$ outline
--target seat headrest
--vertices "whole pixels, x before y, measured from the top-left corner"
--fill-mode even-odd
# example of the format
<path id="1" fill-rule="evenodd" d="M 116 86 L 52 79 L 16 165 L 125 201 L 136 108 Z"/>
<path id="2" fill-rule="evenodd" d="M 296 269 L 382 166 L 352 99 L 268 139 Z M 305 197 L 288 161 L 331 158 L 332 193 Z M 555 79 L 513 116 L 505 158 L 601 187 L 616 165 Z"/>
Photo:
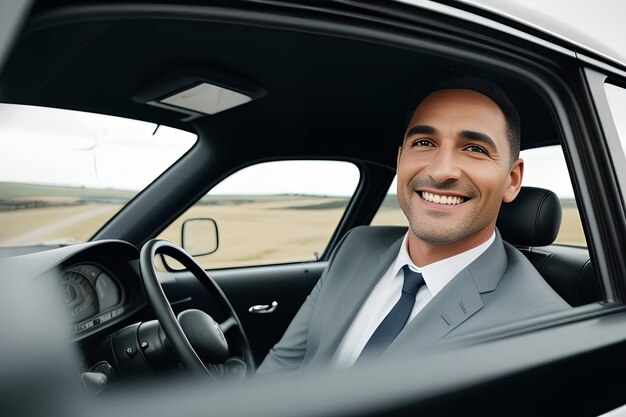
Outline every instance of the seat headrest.
<path id="1" fill-rule="evenodd" d="M 497 226 L 503 239 L 513 245 L 530 246 L 544 246 L 553 243 L 559 231 L 562 215 L 562 211 L 559 199 L 555 193 L 549 190 L 532 187 L 522 187 L 516 199 L 510 203 L 503 203 L 501 207 L 497 222 Z"/>

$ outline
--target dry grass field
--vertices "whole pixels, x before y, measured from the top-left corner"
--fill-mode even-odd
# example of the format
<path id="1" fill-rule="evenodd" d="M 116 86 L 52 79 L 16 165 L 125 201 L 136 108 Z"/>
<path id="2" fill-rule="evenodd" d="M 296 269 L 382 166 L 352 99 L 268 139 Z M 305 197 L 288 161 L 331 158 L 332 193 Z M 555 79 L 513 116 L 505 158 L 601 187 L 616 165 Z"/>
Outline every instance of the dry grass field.
<path id="1" fill-rule="evenodd" d="M 19 245 L 27 245 L 39 243 L 73 243 L 86 241 L 120 209 L 122 205 L 110 204 L 83 204 L 81 205 L 35 208 L 0 212 L 0 245 L 4 246 Z"/>
<path id="2" fill-rule="evenodd" d="M 217 222 L 219 233 L 219 248 L 216 253 L 196 259 L 206 268 L 215 268 L 293 262 L 307 260 L 314 260 L 321 255 L 342 215 L 348 199 L 342 198 L 309 197 L 297 196 L 289 197 L 279 196 L 275 198 L 262 197 L 259 201 L 239 202 L 228 204 L 199 204 L 193 207 L 160 234 L 159 238 L 166 239 L 180 245 L 182 223 L 189 218 L 212 218 Z M 77 205 L 33 208 L 0 212 L 0 245 L 5 246 L 41 243 L 72 243 L 86 241 L 122 207 L 118 204 L 88 203 Z"/>
<path id="3" fill-rule="evenodd" d="M 216 221 L 219 229 L 219 250 L 211 255 L 196 258 L 200 264 L 208 268 L 215 268 L 293 262 L 315 259 L 322 254 L 331 236 L 343 213 L 344 208 L 330 208 L 314 209 L 318 204 L 337 203 L 345 207 L 347 198 L 298 198 L 292 199 L 242 204 L 209 206 L 200 205 L 193 207 L 166 229 L 159 237 L 180 244 L 182 223 L 189 218 L 209 217 Z"/>
<path id="4" fill-rule="evenodd" d="M 292 262 L 314 260 L 321 255 L 342 215 L 347 202 L 347 198 L 299 196 L 268 196 L 224 197 L 212 196 L 193 207 L 158 236 L 180 245 L 182 223 L 189 218 L 213 218 L 219 227 L 219 250 L 211 255 L 199 257 L 198 261 L 206 268 L 216 268 Z M 73 195 L 69 197 L 39 195 L 35 197 L 21 195 L 13 199 L 2 199 L 6 209 L 0 212 L 0 245 L 5 246 L 52 242 L 72 243 L 86 241 L 122 207 L 121 202 L 99 202 Z M 565 204 L 562 225 L 557 242 L 562 244 L 586 246 L 577 210 Z M 406 225 L 406 220 L 395 204 L 384 204 L 372 223 L 376 225 Z M 48 205 L 44 207 L 20 209 L 8 209 L 16 201 L 21 202 L 34 198 Z M 98 201 L 107 201 L 100 196 Z"/>

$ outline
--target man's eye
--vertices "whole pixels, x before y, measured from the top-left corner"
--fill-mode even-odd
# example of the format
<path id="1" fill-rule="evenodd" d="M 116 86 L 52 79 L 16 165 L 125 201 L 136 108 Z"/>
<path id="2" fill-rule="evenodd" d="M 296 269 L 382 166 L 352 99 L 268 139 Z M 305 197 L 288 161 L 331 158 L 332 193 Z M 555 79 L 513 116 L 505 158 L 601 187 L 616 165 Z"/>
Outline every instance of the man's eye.
<path id="1" fill-rule="evenodd" d="M 465 149 L 471 152 L 484 153 L 482 154 L 489 155 L 489 153 L 483 148 L 479 146 L 475 145 L 470 145 L 465 148 Z"/>
<path id="2" fill-rule="evenodd" d="M 416 147 L 427 147 L 434 146 L 432 142 L 430 140 L 424 139 L 418 139 L 413 142 L 413 146 Z"/>

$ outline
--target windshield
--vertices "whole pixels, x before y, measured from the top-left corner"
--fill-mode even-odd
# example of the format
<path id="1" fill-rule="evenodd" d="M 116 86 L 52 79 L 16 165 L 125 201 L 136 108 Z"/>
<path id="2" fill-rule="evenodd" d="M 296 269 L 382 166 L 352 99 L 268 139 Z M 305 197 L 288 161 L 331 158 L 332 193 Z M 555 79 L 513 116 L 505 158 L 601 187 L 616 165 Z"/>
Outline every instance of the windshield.
<path id="1" fill-rule="evenodd" d="M 197 136 L 188 132 L 140 121 L 83 112 L 0 103 L 0 225 L 0 246 L 14 246 L 40 244 L 67 244 L 87 241 L 132 198 L 148 185 L 192 147 Z"/>

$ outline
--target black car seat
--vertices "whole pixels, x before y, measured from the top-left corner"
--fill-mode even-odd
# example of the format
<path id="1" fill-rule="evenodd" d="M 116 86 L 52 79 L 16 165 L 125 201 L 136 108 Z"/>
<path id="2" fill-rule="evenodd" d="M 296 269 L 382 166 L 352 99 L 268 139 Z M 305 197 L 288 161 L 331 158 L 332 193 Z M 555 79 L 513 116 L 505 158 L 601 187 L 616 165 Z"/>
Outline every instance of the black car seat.
<path id="1" fill-rule="evenodd" d="M 553 191 L 532 187 L 522 187 L 520 193 L 512 203 L 503 203 L 497 222 L 497 226 L 503 239 L 518 248 L 532 263 L 552 288 L 568 303 L 572 306 L 578 306 L 602 300 L 601 290 L 590 261 L 588 251 L 584 248 L 556 245 L 552 245 L 557 236 L 561 223 L 562 211 L 559 199 Z"/>

